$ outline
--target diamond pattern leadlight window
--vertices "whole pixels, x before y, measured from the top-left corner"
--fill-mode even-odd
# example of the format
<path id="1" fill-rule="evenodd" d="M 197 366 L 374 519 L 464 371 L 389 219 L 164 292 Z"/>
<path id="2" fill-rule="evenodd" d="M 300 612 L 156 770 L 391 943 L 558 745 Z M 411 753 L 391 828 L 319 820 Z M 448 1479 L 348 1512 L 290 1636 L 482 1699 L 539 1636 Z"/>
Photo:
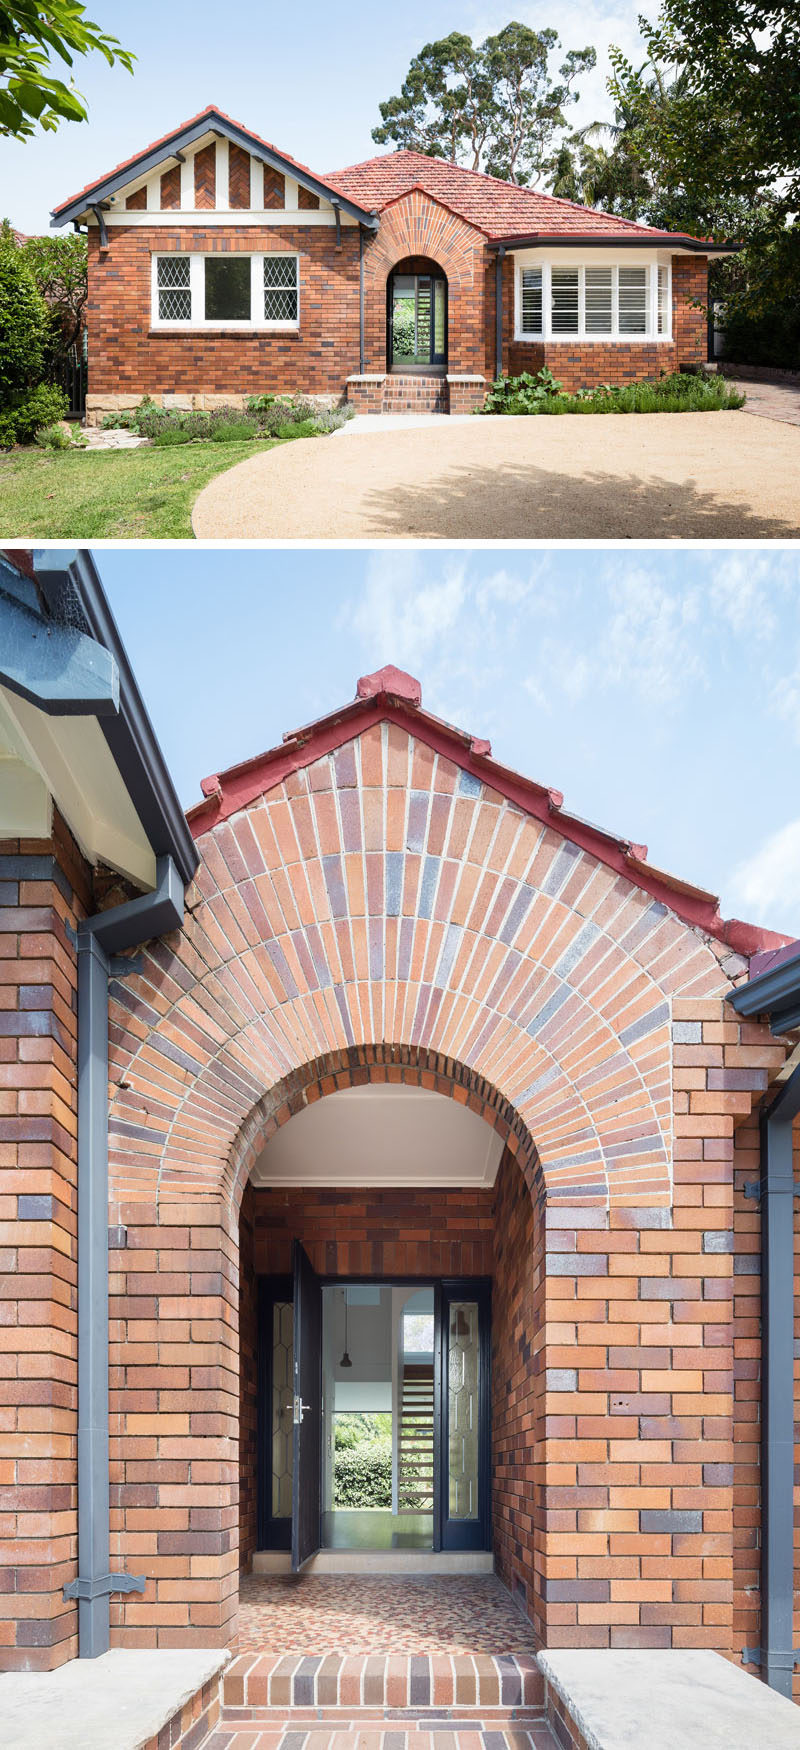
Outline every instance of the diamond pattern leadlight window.
<path id="1" fill-rule="evenodd" d="M 191 321 L 190 259 L 188 255 L 174 254 L 158 257 L 158 311 L 160 320 Z"/>
<path id="2" fill-rule="evenodd" d="M 264 256 L 264 316 L 266 321 L 298 322 L 298 259 L 294 254 L 282 253 Z"/>

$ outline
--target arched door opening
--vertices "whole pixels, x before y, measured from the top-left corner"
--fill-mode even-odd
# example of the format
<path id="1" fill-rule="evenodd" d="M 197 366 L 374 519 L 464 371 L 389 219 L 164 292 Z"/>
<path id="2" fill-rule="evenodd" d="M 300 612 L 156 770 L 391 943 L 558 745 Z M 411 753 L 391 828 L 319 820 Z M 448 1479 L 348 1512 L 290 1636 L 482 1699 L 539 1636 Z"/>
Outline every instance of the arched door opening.
<path id="1" fill-rule="evenodd" d="M 506 1144 L 509 1131 L 445 1092 L 383 1081 L 340 1089 L 294 1111 L 256 1154 L 243 1197 L 241 1217 L 241 1556 L 243 1569 L 270 1574 L 310 1564 L 316 1573 L 348 1571 L 348 1555 L 376 1571 L 502 1571 L 504 1549 L 493 1532 L 492 1470 L 501 1481 L 509 1384 L 519 1300 L 509 1245 L 527 1248 L 518 1283 L 527 1282 L 534 1211 L 530 1189 Z M 518 1185 L 529 1219 L 507 1221 L 508 1188 Z M 497 1257 L 503 1257 L 504 1284 L 497 1284 Z"/>
<path id="2" fill-rule="evenodd" d="M 387 280 L 387 367 L 392 372 L 445 373 L 447 365 L 448 337 L 448 293 L 446 276 L 436 264 L 424 257 L 408 257 L 394 267 Z"/>

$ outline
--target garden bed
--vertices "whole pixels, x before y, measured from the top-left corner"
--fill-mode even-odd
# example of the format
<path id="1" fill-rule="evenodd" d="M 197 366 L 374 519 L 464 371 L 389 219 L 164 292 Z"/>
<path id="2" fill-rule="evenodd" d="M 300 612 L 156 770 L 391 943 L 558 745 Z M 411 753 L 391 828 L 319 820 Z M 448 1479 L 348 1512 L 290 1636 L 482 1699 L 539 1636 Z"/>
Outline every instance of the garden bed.
<path id="1" fill-rule="evenodd" d="M 535 375 L 524 373 L 518 377 L 497 379 L 493 384 L 479 413 L 513 416 L 532 415 L 670 413 L 728 411 L 742 408 L 746 395 L 734 389 L 719 375 L 687 372 L 661 376 L 657 379 L 622 385 L 605 384 L 568 394 L 546 366 Z"/>

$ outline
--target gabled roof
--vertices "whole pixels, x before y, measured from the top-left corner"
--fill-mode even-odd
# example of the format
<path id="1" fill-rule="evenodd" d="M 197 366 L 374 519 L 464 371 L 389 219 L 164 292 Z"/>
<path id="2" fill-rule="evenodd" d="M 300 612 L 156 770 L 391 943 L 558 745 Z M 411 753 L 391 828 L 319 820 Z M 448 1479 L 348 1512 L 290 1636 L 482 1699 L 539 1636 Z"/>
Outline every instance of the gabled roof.
<path id="1" fill-rule="evenodd" d="M 88 184 L 53 209 L 51 224 L 62 225 L 136 179 L 147 174 L 208 133 L 221 134 L 280 172 L 290 175 L 302 185 L 326 200 L 339 203 L 343 209 L 367 224 L 371 223 L 372 215 L 341 190 L 228 116 L 214 105 L 209 106 Z"/>
<path id="2" fill-rule="evenodd" d="M 391 721 L 502 795 L 525 812 L 547 824 L 612 869 L 663 902 L 681 919 L 726 943 L 733 951 L 746 956 L 783 947 L 790 938 L 738 920 L 722 920 L 717 897 L 647 863 L 647 847 L 603 830 L 563 810 L 563 793 L 522 776 L 493 759 L 489 742 L 464 732 L 423 710 L 420 681 L 390 664 L 375 673 L 359 678 L 355 700 L 304 728 L 286 734 L 280 746 L 201 781 L 204 800 L 186 812 L 190 828 L 196 839 L 285 780 L 289 774 L 310 765 L 379 722 Z"/>
<path id="3" fill-rule="evenodd" d="M 580 243 L 589 238 L 614 242 L 621 239 L 655 246 L 659 240 L 697 245 L 697 240 L 644 225 L 527 188 L 408 149 L 380 155 L 331 173 L 330 181 L 360 204 L 380 211 L 406 193 L 418 187 L 494 240 L 508 242 L 515 238 L 546 241 L 564 238 Z"/>

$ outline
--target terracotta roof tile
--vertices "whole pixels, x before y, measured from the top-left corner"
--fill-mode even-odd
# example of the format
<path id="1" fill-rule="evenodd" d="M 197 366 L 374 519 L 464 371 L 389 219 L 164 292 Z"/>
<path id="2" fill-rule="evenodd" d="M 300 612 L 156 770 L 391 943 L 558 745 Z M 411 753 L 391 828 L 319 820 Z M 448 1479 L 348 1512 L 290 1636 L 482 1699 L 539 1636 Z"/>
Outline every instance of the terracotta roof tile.
<path id="1" fill-rule="evenodd" d="M 363 208 L 380 210 L 414 188 L 420 188 L 492 238 L 522 236 L 537 232 L 550 236 L 572 234 L 579 238 L 589 235 L 632 235 L 662 237 L 664 232 L 530 189 L 414 151 L 402 150 L 377 156 L 334 172 L 325 178 Z"/>

